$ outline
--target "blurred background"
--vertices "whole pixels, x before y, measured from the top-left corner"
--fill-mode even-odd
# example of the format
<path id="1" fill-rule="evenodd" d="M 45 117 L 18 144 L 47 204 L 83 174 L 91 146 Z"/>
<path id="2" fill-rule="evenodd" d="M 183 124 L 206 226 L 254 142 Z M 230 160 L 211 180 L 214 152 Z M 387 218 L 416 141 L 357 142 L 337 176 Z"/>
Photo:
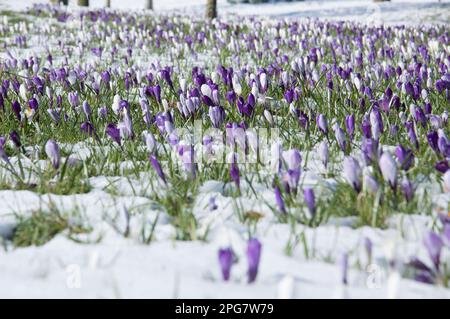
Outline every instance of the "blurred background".
<path id="1" fill-rule="evenodd" d="M 236 15 L 262 15 L 276 17 L 316 17 L 329 19 L 348 20 L 354 20 L 371 23 L 385 23 L 389 24 L 400 23 L 410 24 L 425 23 L 437 23 L 446 24 L 450 19 L 450 0 L 392 0 L 388 1 L 378 0 L 276 0 L 164 0 L 71 0 L 65 1 L 51 0 L 0 0 L 0 9 L 23 9 L 30 6 L 34 3 L 67 2 L 69 10 L 88 1 L 89 7 L 96 8 L 108 6 L 119 9 L 141 10 L 150 7 L 156 12 L 177 12 L 187 14 L 207 14 L 207 2 L 215 3 L 215 11 L 219 16 Z M 214 15 L 211 9 L 210 13 Z"/>

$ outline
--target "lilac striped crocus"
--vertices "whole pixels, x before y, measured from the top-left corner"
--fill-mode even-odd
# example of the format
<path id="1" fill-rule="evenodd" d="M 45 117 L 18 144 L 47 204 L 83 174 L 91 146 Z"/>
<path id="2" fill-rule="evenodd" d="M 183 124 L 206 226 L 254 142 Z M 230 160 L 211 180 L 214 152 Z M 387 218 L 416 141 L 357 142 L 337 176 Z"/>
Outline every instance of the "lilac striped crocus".
<path id="1" fill-rule="evenodd" d="M 349 156 L 344 158 L 343 165 L 343 176 L 346 181 L 359 193 L 361 191 L 362 185 L 362 171 L 360 166 L 357 160 L 351 156 Z"/>
<path id="2" fill-rule="evenodd" d="M 442 248 L 443 246 L 443 242 L 441 238 L 437 233 L 430 231 L 425 235 L 424 240 L 424 244 L 428 254 L 435 268 L 435 269 L 439 269 L 440 265 L 440 261 Z"/>
<path id="3" fill-rule="evenodd" d="M 319 114 L 316 119 L 316 122 L 317 126 L 321 132 L 322 131 L 326 136 L 328 133 L 328 123 L 326 118 L 325 115 L 321 114 Z"/>
<path id="4" fill-rule="evenodd" d="M 220 264 L 222 275 L 224 281 L 228 281 L 230 277 L 231 272 L 231 268 L 233 264 L 234 260 L 234 256 L 233 251 L 231 248 L 227 248 L 223 249 L 220 249 L 218 253 L 219 264 Z"/>
<path id="5" fill-rule="evenodd" d="M 248 269 L 248 281 L 249 283 L 253 283 L 256 279 L 258 272 L 259 265 L 260 261 L 261 251 L 261 244 L 258 239 L 254 238 L 253 238 L 248 241 L 247 249 Z"/>
<path id="6" fill-rule="evenodd" d="M 159 162 L 155 156 L 154 155 L 150 155 L 149 159 L 151 164 L 153 168 L 157 174 L 165 184 L 167 184 L 164 173 L 163 172 L 162 168 Z"/>
<path id="7" fill-rule="evenodd" d="M 48 140 L 45 146 L 45 151 L 48 158 L 49 158 L 54 169 L 58 169 L 60 165 L 60 152 L 58 144 L 53 140 L 49 139 L 51 140 Z"/>
<path id="8" fill-rule="evenodd" d="M 393 190 L 395 190 L 397 185 L 397 166 L 395 161 L 389 152 L 384 152 L 381 156 L 379 160 L 379 166 L 383 177 L 385 181 L 387 181 Z"/>

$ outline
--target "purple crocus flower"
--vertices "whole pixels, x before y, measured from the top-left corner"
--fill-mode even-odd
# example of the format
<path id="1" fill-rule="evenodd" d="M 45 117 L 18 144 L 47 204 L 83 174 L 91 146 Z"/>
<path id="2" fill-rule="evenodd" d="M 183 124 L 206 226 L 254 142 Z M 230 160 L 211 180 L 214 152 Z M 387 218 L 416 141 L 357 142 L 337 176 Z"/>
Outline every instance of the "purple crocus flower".
<path id="1" fill-rule="evenodd" d="M 10 161 L 4 149 L 4 145 L 6 141 L 6 139 L 2 136 L 0 136 L 0 158 L 7 163 L 10 163 Z"/>
<path id="2" fill-rule="evenodd" d="M 235 156 L 231 164 L 230 169 L 230 176 L 235 183 L 237 188 L 239 189 L 240 187 L 240 182 L 239 169 L 237 164 L 236 161 Z"/>
<path id="3" fill-rule="evenodd" d="M 441 252 L 443 246 L 443 242 L 440 236 L 434 232 L 430 231 L 425 235 L 424 240 L 424 244 L 427 250 L 429 256 L 434 265 L 435 269 L 439 269 Z"/>
<path id="4" fill-rule="evenodd" d="M 21 106 L 18 101 L 14 101 L 12 104 L 12 109 L 18 121 L 21 121 Z"/>
<path id="5" fill-rule="evenodd" d="M 249 240 L 247 247 L 248 270 L 248 282 L 251 283 L 255 281 L 258 273 L 258 269 L 260 261 L 261 251 L 261 243 L 255 238 L 253 238 Z"/>
<path id="6" fill-rule="evenodd" d="M 156 157 L 154 155 L 150 155 L 149 159 L 152 166 L 156 172 L 157 174 L 165 184 L 167 184 L 164 173 L 163 172 L 160 164 Z"/>
<path id="7" fill-rule="evenodd" d="M 226 248 L 224 249 L 220 249 L 218 253 L 218 256 L 221 269 L 223 278 L 224 281 L 228 281 L 230 277 L 231 270 L 232 264 L 233 266 L 234 257 L 233 250 L 230 248 Z"/>
<path id="8" fill-rule="evenodd" d="M 343 165 L 343 176 L 346 181 L 359 193 L 361 191 L 362 181 L 361 183 L 362 175 L 362 171 L 360 166 L 358 162 L 354 157 L 349 156 L 344 158 Z"/>
<path id="9" fill-rule="evenodd" d="M 50 160 L 52 164 L 52 166 L 56 169 L 58 169 L 60 165 L 60 153 L 58 144 L 53 140 L 49 139 L 51 140 L 48 140 L 45 146 L 45 151 L 47 156 Z"/>
<path id="10" fill-rule="evenodd" d="M 121 146 L 121 142 L 120 131 L 113 123 L 111 123 L 107 125 L 106 130 L 106 134 L 115 142 L 120 146 Z"/>
<path id="11" fill-rule="evenodd" d="M 444 161 L 440 161 L 435 164 L 435 169 L 442 173 L 446 173 L 449 169 L 449 164 L 447 160 L 442 160 Z"/>
<path id="12" fill-rule="evenodd" d="M 427 140 L 429 145 L 437 155 L 440 151 L 438 145 L 438 141 L 439 137 L 437 132 L 436 131 L 432 131 L 427 133 Z"/>
<path id="13" fill-rule="evenodd" d="M 412 165 L 414 161 L 414 156 L 412 150 L 408 148 L 403 147 L 402 145 L 398 145 L 396 148 L 395 153 L 396 156 L 401 168 L 405 171 L 409 170 L 409 169 Z"/>
<path id="14" fill-rule="evenodd" d="M 401 188 L 406 200 L 409 202 L 413 199 L 414 193 L 414 188 L 412 184 L 408 178 L 406 177 L 405 176 L 402 180 L 401 184 Z"/>
<path id="15" fill-rule="evenodd" d="M 209 117 L 213 126 L 213 127 L 218 128 L 220 127 L 225 119 L 225 113 L 224 109 L 220 106 L 214 106 L 209 108 Z"/>
<path id="16" fill-rule="evenodd" d="M 12 130 L 9 135 L 9 136 L 11 140 L 17 148 L 20 148 L 22 146 L 19 134 L 16 131 Z"/>
<path id="17" fill-rule="evenodd" d="M 396 190 L 397 180 L 397 168 L 396 164 L 394 160 L 389 152 L 384 152 L 381 156 L 379 162 L 379 166 L 384 180 L 388 182 L 392 189 Z"/>
<path id="18" fill-rule="evenodd" d="M 327 120 L 324 114 L 319 114 L 316 119 L 316 123 L 318 128 L 326 135 L 328 134 L 328 125 Z"/>
<path id="19" fill-rule="evenodd" d="M 353 114 L 349 115 L 347 115 L 345 119 L 345 124 L 347 132 L 350 138 L 350 140 L 353 140 L 355 127 L 355 118 Z"/>
<path id="20" fill-rule="evenodd" d="M 312 218 L 314 218 L 316 211 L 316 206 L 315 195 L 313 189 L 309 188 L 305 188 L 307 189 L 304 189 L 304 199 L 307 205 Z"/>
<path id="21" fill-rule="evenodd" d="M 88 102 L 86 101 L 84 101 L 82 105 L 83 113 L 85 114 L 87 121 L 90 121 L 90 118 L 92 113 L 91 108 Z"/>
<path id="22" fill-rule="evenodd" d="M 280 190 L 278 186 L 275 186 L 274 192 L 275 194 L 275 198 L 279 211 L 283 214 L 287 214 L 284 201 Z"/>

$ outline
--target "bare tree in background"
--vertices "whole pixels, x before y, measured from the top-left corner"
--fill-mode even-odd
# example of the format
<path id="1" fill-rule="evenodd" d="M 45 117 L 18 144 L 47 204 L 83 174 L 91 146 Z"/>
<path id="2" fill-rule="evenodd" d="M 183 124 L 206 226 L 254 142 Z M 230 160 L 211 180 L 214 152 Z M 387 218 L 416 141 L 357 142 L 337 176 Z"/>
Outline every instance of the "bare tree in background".
<path id="1" fill-rule="evenodd" d="M 209 19 L 213 19 L 217 17 L 217 1 L 215 0 L 207 0 L 206 15 L 207 18 Z"/>
<path id="2" fill-rule="evenodd" d="M 68 0 L 51 0 L 51 3 L 54 4 L 62 3 L 64 5 L 68 5 Z"/>
<path id="3" fill-rule="evenodd" d="M 149 10 L 153 10 L 153 0 L 146 0 L 146 6 L 145 8 Z"/>
<path id="4" fill-rule="evenodd" d="M 106 0 L 106 7 L 109 8 L 111 7 L 111 0 Z"/>
<path id="5" fill-rule="evenodd" d="M 79 6 L 83 6 L 88 7 L 89 5 L 89 0 L 78 0 L 78 4 Z"/>

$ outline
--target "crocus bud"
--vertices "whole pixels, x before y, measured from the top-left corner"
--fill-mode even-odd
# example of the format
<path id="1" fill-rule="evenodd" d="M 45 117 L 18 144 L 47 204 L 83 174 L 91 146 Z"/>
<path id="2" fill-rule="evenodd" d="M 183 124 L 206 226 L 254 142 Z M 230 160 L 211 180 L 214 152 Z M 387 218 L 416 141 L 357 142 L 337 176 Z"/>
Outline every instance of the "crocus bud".
<path id="1" fill-rule="evenodd" d="M 234 256 L 233 252 L 231 248 L 226 248 L 224 249 L 220 249 L 218 255 L 220 265 L 222 273 L 222 276 L 224 281 L 228 281 L 230 277 L 231 268 L 233 264 Z"/>
<path id="2" fill-rule="evenodd" d="M 153 168 L 157 174 L 165 184 L 167 184 L 164 173 L 163 172 L 160 164 L 157 159 L 154 155 L 150 155 L 149 160 L 150 158 L 150 162 Z"/>
<path id="3" fill-rule="evenodd" d="M 20 148 L 22 144 L 21 143 L 19 134 L 15 131 L 13 131 L 15 130 L 11 131 L 9 135 L 11 140 L 17 148 Z"/>
<path id="4" fill-rule="evenodd" d="M 275 191 L 274 189 L 275 196 L 275 200 L 279 210 L 282 214 L 287 214 L 284 201 L 280 190 L 278 186 L 275 186 Z"/>
<path id="5" fill-rule="evenodd" d="M 318 153 L 321 161 L 325 168 L 327 168 L 328 163 L 329 159 L 329 155 L 328 144 L 324 141 L 323 141 L 319 144 L 318 149 Z"/>
<path id="6" fill-rule="evenodd" d="M 424 244 L 427 250 L 429 256 L 434 265 L 435 269 L 439 269 L 440 262 L 441 252 L 443 246 L 443 242 L 440 236 L 434 232 L 430 231 L 425 235 L 424 240 Z"/>
<path id="7" fill-rule="evenodd" d="M 257 239 L 253 238 L 249 240 L 247 248 L 248 270 L 248 282 L 251 283 L 255 281 L 257 276 L 260 261 L 261 249 L 261 244 Z"/>
<path id="8" fill-rule="evenodd" d="M 362 187 L 361 188 L 362 171 L 358 162 L 355 158 L 349 156 L 344 158 L 343 165 L 343 176 L 346 181 L 359 193 L 360 192 Z"/>
<path id="9" fill-rule="evenodd" d="M 406 200 L 409 202 L 413 199 L 414 193 L 414 188 L 412 184 L 408 179 L 406 176 L 402 179 L 401 186 L 401 188 Z"/>
<path id="10" fill-rule="evenodd" d="M 327 120 L 324 114 L 319 114 L 316 119 L 316 122 L 317 126 L 323 133 L 327 135 L 328 131 L 328 125 Z"/>
<path id="11" fill-rule="evenodd" d="M 52 166 L 56 169 L 58 169 L 60 165 L 60 153 L 59 148 L 57 144 L 54 140 L 48 140 L 45 146 L 45 151 L 47 156 L 50 160 L 52 164 Z"/>
<path id="12" fill-rule="evenodd" d="M 384 152 L 381 156 L 379 162 L 379 166 L 383 177 L 385 181 L 387 181 L 391 187 L 391 188 L 395 190 L 397 183 L 397 168 L 396 163 L 393 158 L 389 152 Z"/>
<path id="13" fill-rule="evenodd" d="M 156 145 L 156 141 L 153 134 L 152 133 L 147 131 L 143 131 L 142 134 L 142 135 L 144 142 L 146 145 L 148 152 L 153 153 L 153 152 L 155 149 Z"/>
<path id="14" fill-rule="evenodd" d="M 316 206 L 315 195 L 313 189 L 309 188 L 306 188 L 304 191 L 304 199 L 307 205 L 312 218 L 314 218 L 316 211 Z"/>

